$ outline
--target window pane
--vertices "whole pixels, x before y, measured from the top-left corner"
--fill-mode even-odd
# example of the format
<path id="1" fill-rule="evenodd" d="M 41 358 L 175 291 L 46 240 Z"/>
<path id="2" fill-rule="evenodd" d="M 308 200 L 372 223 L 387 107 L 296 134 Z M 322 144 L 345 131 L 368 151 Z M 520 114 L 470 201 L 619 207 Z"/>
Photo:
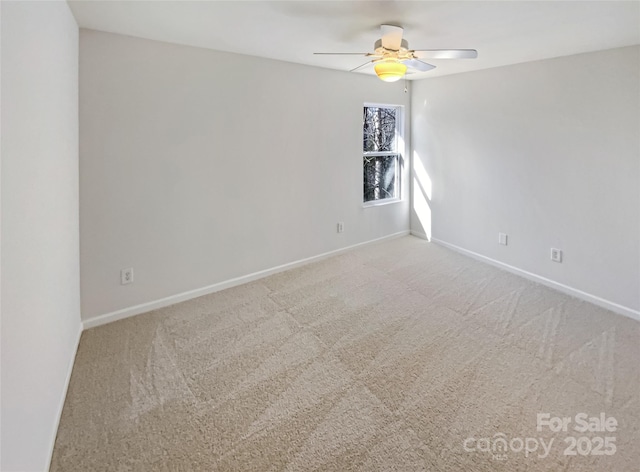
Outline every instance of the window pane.
<path id="1" fill-rule="evenodd" d="M 396 152 L 396 108 L 364 107 L 364 134 L 364 152 Z"/>
<path id="2" fill-rule="evenodd" d="M 364 170 L 364 202 L 397 197 L 396 190 L 396 177 L 398 158 L 395 154 L 386 156 L 365 156 L 363 164 Z"/>

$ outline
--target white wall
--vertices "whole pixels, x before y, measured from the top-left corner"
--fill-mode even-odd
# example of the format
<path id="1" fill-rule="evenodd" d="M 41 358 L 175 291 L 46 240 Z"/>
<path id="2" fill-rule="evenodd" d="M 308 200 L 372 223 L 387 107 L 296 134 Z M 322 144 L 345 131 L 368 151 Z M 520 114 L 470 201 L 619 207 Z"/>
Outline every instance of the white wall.
<path id="1" fill-rule="evenodd" d="M 427 205 L 424 196 L 428 191 L 417 186 L 411 221 L 412 232 L 431 233 L 433 238 L 549 279 L 636 311 L 640 310 L 640 47 L 629 47 L 425 80 L 414 84 L 412 96 L 413 146 L 417 177 L 431 181 L 431 198 Z M 564 250 L 564 262 L 560 264 L 549 261 L 550 247 Z M 497 244 L 497 232 L 508 232 L 509 244 L 505 247 Z"/>
<path id="2" fill-rule="evenodd" d="M 365 101 L 409 105 L 403 83 L 387 84 L 371 77 L 146 40 L 81 29 L 80 52 L 80 124 L 82 317 L 87 319 L 217 283 L 390 234 L 409 230 L 408 191 L 402 203 L 363 209 L 362 204 L 362 107 Z M 134 267 L 135 283 L 120 286 L 120 269 Z M 345 232 L 337 235 L 336 222 L 345 222 Z"/>
<path id="3" fill-rule="evenodd" d="M 1 6 L 2 68 L 1 216 L 2 325 L 1 368 L 1 471 L 47 471 L 67 383 L 80 331 L 78 182 L 78 28 L 65 2 L 3 2 Z"/>

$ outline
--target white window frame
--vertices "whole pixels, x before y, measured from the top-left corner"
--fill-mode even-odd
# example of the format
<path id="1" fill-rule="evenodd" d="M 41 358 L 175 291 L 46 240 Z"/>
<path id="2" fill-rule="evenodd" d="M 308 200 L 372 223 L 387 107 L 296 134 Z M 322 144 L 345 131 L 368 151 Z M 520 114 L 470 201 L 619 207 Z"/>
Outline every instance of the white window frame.
<path id="1" fill-rule="evenodd" d="M 366 152 L 362 149 L 362 174 L 363 178 L 361 187 L 362 191 L 362 206 L 365 208 L 386 205 L 401 202 L 402 200 L 403 181 L 402 176 L 404 165 L 404 160 L 403 156 L 405 152 L 404 129 L 404 106 L 395 104 L 388 104 L 367 102 L 363 104 L 363 108 L 391 108 L 396 110 L 396 147 L 395 151 L 378 152 Z M 396 160 L 395 187 L 397 196 L 364 202 L 364 158 L 367 156 L 373 157 L 380 156 L 393 156 Z M 362 127 L 361 133 L 365 132 Z M 361 141 L 363 137 L 361 134 Z"/>

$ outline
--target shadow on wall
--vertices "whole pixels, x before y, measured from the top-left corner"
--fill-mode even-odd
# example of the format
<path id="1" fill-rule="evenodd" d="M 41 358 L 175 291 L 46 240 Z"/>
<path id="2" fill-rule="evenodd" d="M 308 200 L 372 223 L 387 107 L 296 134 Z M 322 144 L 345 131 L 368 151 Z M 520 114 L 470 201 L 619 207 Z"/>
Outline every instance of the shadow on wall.
<path id="1" fill-rule="evenodd" d="M 432 236 L 431 221 L 431 212 L 432 182 L 418 154 L 414 150 L 412 158 L 413 168 L 413 193 L 412 197 L 413 205 L 413 209 L 419 220 L 426 237 L 430 241 Z"/>

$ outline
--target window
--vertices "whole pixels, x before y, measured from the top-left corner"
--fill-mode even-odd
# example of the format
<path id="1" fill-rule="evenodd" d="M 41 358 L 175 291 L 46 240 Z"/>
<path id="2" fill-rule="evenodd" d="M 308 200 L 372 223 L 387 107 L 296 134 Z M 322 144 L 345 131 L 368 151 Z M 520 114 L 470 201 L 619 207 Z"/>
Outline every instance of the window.
<path id="1" fill-rule="evenodd" d="M 400 177 L 401 155 L 399 151 L 402 142 L 400 133 L 401 107 L 369 105 L 365 105 L 363 116 L 363 166 L 364 186 L 363 199 L 364 203 L 374 203 L 378 201 L 400 199 Z"/>

